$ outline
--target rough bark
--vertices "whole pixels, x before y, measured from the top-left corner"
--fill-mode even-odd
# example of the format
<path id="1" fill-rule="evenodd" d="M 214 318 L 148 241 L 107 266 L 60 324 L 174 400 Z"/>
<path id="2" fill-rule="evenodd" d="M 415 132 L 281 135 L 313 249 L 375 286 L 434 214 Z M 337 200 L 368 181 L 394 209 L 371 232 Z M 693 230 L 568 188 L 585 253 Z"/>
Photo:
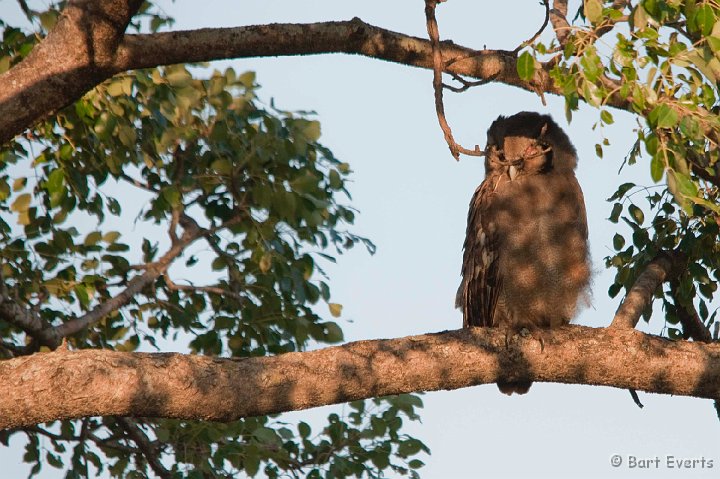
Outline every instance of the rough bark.
<path id="1" fill-rule="evenodd" d="M 0 76 L 0 145 L 4 143 L 45 117 L 63 107 L 70 104 L 96 85 L 117 72 L 114 66 L 117 49 L 131 18 L 142 4 L 142 0 L 117 0 L 98 2 L 91 0 L 75 0 L 69 2 L 52 31 L 24 60 Z"/>
<path id="2" fill-rule="evenodd" d="M 677 252 L 663 252 L 650 262 L 636 280 L 633 286 L 628 292 L 616 313 L 611 325 L 614 328 L 635 328 L 643 312 L 651 303 L 655 292 L 672 274 L 673 269 L 679 260 Z"/>
<path id="3" fill-rule="evenodd" d="M 86 6 L 89 2 L 71 2 L 55 29 L 40 43 L 26 59 L 0 76 L 0 145 L 5 143 L 49 114 L 70 104 L 96 85 L 115 74 L 123 71 L 171 64 L 237 58 L 338 53 L 357 54 L 411 66 L 432 69 L 432 47 L 428 40 L 391 31 L 368 24 L 357 18 L 347 21 L 306 24 L 277 24 L 222 28 L 213 28 L 142 35 L 123 35 L 128 21 L 141 2 L 134 0 L 110 0 L 100 3 L 115 14 L 113 22 L 100 22 L 101 15 Z M 551 63 L 544 65 L 531 82 L 522 81 L 517 74 L 515 52 L 499 50 L 477 50 L 442 41 L 442 55 L 445 65 L 444 71 L 477 79 L 503 83 L 534 92 L 561 93 L 548 75 Z M 607 105 L 623 108 L 630 107 L 626 101 L 613 96 Z"/>
<path id="4" fill-rule="evenodd" d="M 0 362 L 0 428 L 19 427 L 53 420 L 102 415 L 165 417 L 199 420 L 229 421 L 242 417 L 296 410 L 364 398 L 418 391 L 447 390 L 524 377 L 536 382 L 552 382 L 610 386 L 660 393 L 708 398 L 720 398 L 720 345 L 667 340 L 630 329 L 597 329 L 571 325 L 544 334 L 544 347 L 535 338 L 512 337 L 508 348 L 504 332 L 497 329 L 476 328 L 386 340 L 362 341 L 315 351 L 260 358 L 231 359 L 211 358 L 197 355 L 125 353 L 98 350 L 56 351 Z"/>

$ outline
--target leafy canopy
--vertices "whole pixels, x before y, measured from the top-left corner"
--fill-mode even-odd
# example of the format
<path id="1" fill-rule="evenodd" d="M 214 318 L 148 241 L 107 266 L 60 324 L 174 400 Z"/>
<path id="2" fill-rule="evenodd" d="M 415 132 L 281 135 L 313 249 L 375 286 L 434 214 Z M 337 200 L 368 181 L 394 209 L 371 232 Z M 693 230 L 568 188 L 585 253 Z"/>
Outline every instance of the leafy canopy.
<path id="1" fill-rule="evenodd" d="M 311 345 L 338 343 L 344 339 L 341 326 L 329 317 L 340 317 L 341 305 L 331 302 L 330 286 L 320 265 L 361 242 L 373 253 L 373 243 L 348 231 L 356 212 L 345 202 L 350 168 L 319 143 L 320 125 L 310 114 L 286 112 L 260 102 L 254 73 L 215 72 L 204 80 L 181 65 L 116 75 L 0 151 L 0 259 L 7 295 L 35 314 L 46 329 L 85 321 L 83 327 L 66 338 L 72 348 L 99 348 L 125 351 L 160 349 L 173 339 L 196 353 L 237 357 L 258 356 L 302 350 Z M 379 476 L 388 470 L 415 476 L 422 462 L 414 457 L 429 450 L 421 441 L 402 433 L 403 417 L 415 420 L 422 402 L 416 395 L 352 402 L 344 415 L 330 413 L 327 425 L 291 424 L 278 417 L 254 417 L 223 425 L 182 421 L 89 418 L 0 433 L 0 440 L 5 446 L 13 435 L 25 435 L 27 442 L 24 461 L 32 464 L 32 476 L 46 465 L 66 470 L 66 477 L 83 477 L 89 468 L 118 477 L 149 477 L 159 472 L 152 462 L 158 459 L 172 477 L 228 477 L 241 473 L 316 477 Z M 20 321 L 0 320 L 1 349 L 6 357 L 30 353 L 43 345 Z M 0 64 L 9 67 L 29 52 L 36 38 L 5 26 Z M 56 11 L 39 15 L 43 26 L 50 27 Z M 155 15 L 155 28 L 165 20 Z"/>

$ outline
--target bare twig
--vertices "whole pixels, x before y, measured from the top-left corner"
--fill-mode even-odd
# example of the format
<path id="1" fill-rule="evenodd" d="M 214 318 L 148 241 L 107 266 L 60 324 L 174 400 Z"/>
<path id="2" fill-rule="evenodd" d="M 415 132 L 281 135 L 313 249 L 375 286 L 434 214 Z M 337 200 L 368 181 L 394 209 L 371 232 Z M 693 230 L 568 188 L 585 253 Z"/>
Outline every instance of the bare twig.
<path id="1" fill-rule="evenodd" d="M 146 460 L 154 472 L 162 479 L 168 479 L 172 478 L 172 473 L 166 469 L 160 461 L 158 448 L 153 444 L 135 421 L 129 418 L 123 417 L 115 417 L 116 421 L 123 429 L 137 446 L 142 455 Z"/>
<path id="2" fill-rule="evenodd" d="M 633 400 L 638 407 L 642 409 L 644 406 L 641 402 L 638 395 L 636 390 L 634 389 L 629 389 L 629 391 Z"/>
<path id="3" fill-rule="evenodd" d="M 545 8 L 545 18 L 543 23 L 536 33 L 532 37 L 527 40 L 523 42 L 517 47 L 513 51 L 514 54 L 516 54 L 521 50 L 527 46 L 531 45 L 542 33 L 548 25 L 550 17 L 550 13 L 549 0 L 542 0 L 541 3 Z"/>
<path id="4" fill-rule="evenodd" d="M 194 291 L 215 294 L 230 297 L 238 301 L 244 301 L 244 298 L 240 295 L 232 291 L 216 286 L 200 286 L 176 284 L 166 273 L 164 277 L 168 289 L 176 291 Z"/>
<path id="5" fill-rule="evenodd" d="M 461 76 L 455 73 L 450 73 L 454 80 L 456 80 L 463 85 L 460 87 L 456 87 L 449 85 L 443 83 L 443 87 L 448 89 L 454 92 L 459 93 L 463 92 L 472 87 L 484 85 L 494 80 L 496 76 L 493 76 L 487 79 L 472 81 L 467 80 Z"/>
<path id="6" fill-rule="evenodd" d="M 139 188 L 149 192 L 157 194 L 160 191 L 141 181 L 140 180 L 133 178 L 127 174 L 121 171 L 119 177 L 129 183 Z"/>
<path id="7" fill-rule="evenodd" d="M 449 125 L 445 116 L 443 101 L 443 87 L 442 78 L 443 64 L 442 53 L 440 49 L 439 34 L 437 23 L 435 16 L 435 10 L 438 0 L 426 0 L 425 5 L 425 11 L 427 23 L 427 28 L 432 46 L 433 60 L 433 84 L 435 96 L 435 105 L 438 119 L 446 141 L 454 158 L 459 161 L 459 154 L 461 153 L 472 156 L 483 156 L 484 152 L 476 145 L 474 150 L 469 150 L 456 143 L 454 139 Z"/>

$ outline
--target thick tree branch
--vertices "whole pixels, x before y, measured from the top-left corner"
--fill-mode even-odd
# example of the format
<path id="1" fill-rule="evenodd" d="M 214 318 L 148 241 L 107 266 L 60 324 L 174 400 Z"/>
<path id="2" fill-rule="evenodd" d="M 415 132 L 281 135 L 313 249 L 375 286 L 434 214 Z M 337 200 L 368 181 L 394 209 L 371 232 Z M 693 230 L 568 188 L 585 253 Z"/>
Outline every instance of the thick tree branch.
<path id="1" fill-rule="evenodd" d="M 665 340 L 630 329 L 598 329 L 569 325 L 546 333 L 542 346 L 536 339 L 513 336 L 507 348 L 505 331 L 494 328 L 476 328 L 386 340 L 362 341 L 315 351 L 260 358 L 228 359 L 176 354 L 121 353 L 102 350 L 56 351 L 0 362 L 0 429 L 26 426 L 60 419 L 111 415 L 179 418 L 194 420 L 230 421 L 243 417 L 301 409 L 371 397 L 420 391 L 447 390 L 524 377 L 536 381 L 612 386 L 651 392 L 707 398 L 720 398 L 720 344 Z"/>
<path id="2" fill-rule="evenodd" d="M 37 45 L 24 60 L 0 76 L 0 145 L 5 143 L 46 116 L 73 102 L 94 86 L 117 72 L 114 68 L 117 49 L 130 20 L 142 4 L 142 0 L 110 0 L 99 2 L 84 0 L 71 0 L 66 6 L 53 29 L 41 43 Z"/>
<path id="3" fill-rule="evenodd" d="M 648 264 L 645 269 L 638 277 L 617 311 L 611 325 L 612 328 L 635 328 L 644 310 L 649 306 L 658 287 L 669 278 L 677 260 L 677 253 L 673 252 L 663 252 Z"/>
<path id="4" fill-rule="evenodd" d="M 197 62 L 235 58 L 340 53 L 356 54 L 422 68 L 433 69 L 432 44 L 427 40 L 395 32 L 370 25 L 357 18 L 347 21 L 306 24 L 278 24 L 223 28 L 213 28 L 142 35 L 125 35 L 112 56 L 107 50 L 117 38 L 104 29 L 105 36 L 97 34 L 92 38 L 104 47 L 101 55 L 89 50 L 86 43 L 79 44 L 75 37 L 87 38 L 89 28 L 84 22 L 92 22 L 92 16 L 76 14 L 74 10 L 69 10 L 48 37 L 35 47 L 31 55 L 0 77 L 0 144 L 6 142 L 47 115 L 71 103 L 102 81 L 121 71 L 178 63 Z M 532 84 L 521 80 L 517 74 L 515 54 L 500 50 L 475 50 L 443 41 L 441 45 L 442 58 L 447 59 L 444 72 L 503 83 L 533 92 L 562 93 L 554 84 L 547 71 L 553 66 L 550 62 L 535 74 Z M 112 0 L 101 4 L 125 6 L 125 15 L 129 14 L 139 1 Z M 613 97 L 608 104 L 620 108 L 629 108 L 627 101 Z M 117 33 L 125 29 L 123 23 L 116 21 Z"/>
<path id="5" fill-rule="evenodd" d="M 553 7 L 549 13 L 550 21 L 560 45 L 564 47 L 568 37 L 571 34 L 572 28 L 567 20 L 568 6 L 568 0 L 553 0 Z"/>

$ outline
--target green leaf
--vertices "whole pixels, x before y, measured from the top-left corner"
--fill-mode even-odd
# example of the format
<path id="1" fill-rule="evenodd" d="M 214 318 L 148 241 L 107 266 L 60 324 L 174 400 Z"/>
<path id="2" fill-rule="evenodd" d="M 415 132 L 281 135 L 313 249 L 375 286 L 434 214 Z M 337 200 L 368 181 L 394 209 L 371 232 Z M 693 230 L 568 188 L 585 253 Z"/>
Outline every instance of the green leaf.
<path id="1" fill-rule="evenodd" d="M 256 73 L 253 71 L 248 71 L 243 73 L 237 78 L 237 82 L 243 85 L 249 89 L 253 88 L 256 80 Z"/>
<path id="2" fill-rule="evenodd" d="M 337 343 L 343 341 L 344 337 L 342 330 L 336 323 L 332 322 L 328 322 L 324 324 L 326 334 L 325 339 L 328 343 Z"/>
<path id="3" fill-rule="evenodd" d="M 63 189 L 65 178 L 64 172 L 59 168 L 54 170 L 49 174 L 47 179 L 45 183 L 45 187 L 50 194 L 56 194 L 62 191 Z"/>
<path id="4" fill-rule="evenodd" d="M 703 4 L 697 9 L 693 18 L 693 22 L 697 30 L 701 32 L 705 36 L 711 32 L 713 27 L 715 23 L 715 15 L 712 7 L 708 4 Z"/>
<path id="5" fill-rule="evenodd" d="M 77 283 L 74 287 L 75 294 L 79 301 L 81 305 L 84 309 L 88 307 L 90 300 L 89 294 L 85 285 L 81 283 Z"/>
<path id="6" fill-rule="evenodd" d="M 594 48 L 595 47 L 589 47 L 581 58 L 580 63 L 582 67 L 582 72 L 587 80 L 592 83 L 597 82 L 603 72 L 603 65 Z"/>
<path id="7" fill-rule="evenodd" d="M 91 246 L 97 244 L 102 238 L 102 234 L 98 231 L 93 231 L 87 235 L 84 241 L 84 245 L 87 246 Z"/>
<path id="8" fill-rule="evenodd" d="M 246 453 L 245 457 L 243 461 L 243 464 L 245 471 L 249 476 L 254 477 L 258 473 L 260 464 L 260 459 L 257 453 Z"/>
<path id="9" fill-rule="evenodd" d="M 648 120 L 651 126 L 659 128 L 671 128 L 678 124 L 678 115 L 676 111 L 667 104 L 660 104 L 651 111 L 648 116 Z"/>
<path id="10" fill-rule="evenodd" d="M 630 214 L 636 222 L 638 225 L 642 225 L 644 221 L 644 214 L 640 208 L 633 204 L 631 204 L 628 209 Z"/>
<path id="11" fill-rule="evenodd" d="M 677 181 L 680 193 L 684 195 L 689 197 L 693 197 L 697 196 L 698 192 L 698 188 L 696 184 L 687 176 L 677 171 L 672 171 Z"/>
<path id="12" fill-rule="evenodd" d="M 173 185 L 165 188 L 162 191 L 162 197 L 166 200 L 168 204 L 174 208 L 180 206 L 182 198 L 180 192 L 177 187 Z"/>
<path id="13" fill-rule="evenodd" d="M 259 441 L 265 443 L 274 443 L 278 442 L 278 438 L 274 430 L 266 427 L 259 427 L 253 432 L 253 436 Z"/>
<path id="14" fill-rule="evenodd" d="M 311 427 L 306 423 L 301 421 L 300 423 L 299 421 L 297 428 L 298 428 L 298 432 L 302 438 L 307 438 L 310 436 L 311 432 Z"/>
<path id="15" fill-rule="evenodd" d="M 329 184 L 332 189 L 336 190 L 340 189 L 343 185 L 343 182 L 337 170 L 333 169 L 331 169 L 328 176 L 329 180 Z"/>
<path id="16" fill-rule="evenodd" d="M 117 240 L 121 235 L 121 233 L 116 231 L 111 231 L 102 236 L 103 241 L 109 244 L 115 243 Z"/>
<path id="17" fill-rule="evenodd" d="M 664 156 L 659 153 L 652 157 L 651 164 L 651 177 L 654 182 L 657 183 L 661 180 L 664 174 L 666 165 L 665 166 Z"/>
<path id="18" fill-rule="evenodd" d="M 525 50 L 520 56 L 517 61 L 516 67 L 519 76 L 522 80 L 526 81 L 530 81 L 534 77 L 535 71 L 535 60 L 529 52 Z"/>
<path id="19" fill-rule="evenodd" d="M 178 65 L 168 68 L 168 72 L 165 78 L 169 84 L 176 88 L 182 88 L 188 86 L 192 80 L 190 73 L 183 67 Z"/>
<path id="20" fill-rule="evenodd" d="M 302 129 L 303 135 L 309 140 L 313 142 L 318 141 L 321 135 L 320 123 L 317 121 L 308 121 Z"/>
<path id="21" fill-rule="evenodd" d="M 616 233 L 613 238 L 613 246 L 616 250 L 621 251 L 625 244 L 625 240 L 623 236 L 619 234 Z"/>
<path id="22" fill-rule="evenodd" d="M 585 0 L 584 5 L 584 15 L 591 23 L 596 24 L 602 20 L 603 5 L 601 0 Z"/>
<path id="23" fill-rule="evenodd" d="M 115 215 L 119 215 L 121 212 L 121 207 L 119 203 L 116 199 L 112 198 L 111 197 L 108 201 L 108 208 L 111 213 Z"/>
<path id="24" fill-rule="evenodd" d="M 713 52 L 717 54 L 720 50 L 720 38 L 715 36 L 709 36 L 705 38 L 708 44 L 708 45 Z"/>
<path id="25" fill-rule="evenodd" d="M 605 124 L 610 125 L 614 123 L 614 119 L 612 115 L 609 111 L 605 110 L 601 110 L 601 119 Z"/>
<path id="26" fill-rule="evenodd" d="M 164 444 L 168 442 L 170 438 L 170 432 L 167 428 L 163 427 L 159 427 L 154 430 L 154 431 L 157 438 L 160 443 Z"/>
<path id="27" fill-rule="evenodd" d="M 211 168 L 219 174 L 226 176 L 231 176 L 233 169 L 232 163 L 227 159 L 224 158 L 213 161 Z"/>
<path id="28" fill-rule="evenodd" d="M 687 199 L 687 195 L 682 191 L 692 191 L 692 183 L 688 186 L 689 179 L 685 178 L 680 174 L 673 170 L 669 169 L 667 172 L 667 182 L 668 188 L 673 195 L 677 203 L 687 215 L 692 215 L 692 203 Z"/>
<path id="29" fill-rule="evenodd" d="M 598 107 L 601 105 L 602 99 L 602 93 L 600 89 L 593 83 L 586 81 L 582 82 L 583 97 L 591 106 Z"/>

